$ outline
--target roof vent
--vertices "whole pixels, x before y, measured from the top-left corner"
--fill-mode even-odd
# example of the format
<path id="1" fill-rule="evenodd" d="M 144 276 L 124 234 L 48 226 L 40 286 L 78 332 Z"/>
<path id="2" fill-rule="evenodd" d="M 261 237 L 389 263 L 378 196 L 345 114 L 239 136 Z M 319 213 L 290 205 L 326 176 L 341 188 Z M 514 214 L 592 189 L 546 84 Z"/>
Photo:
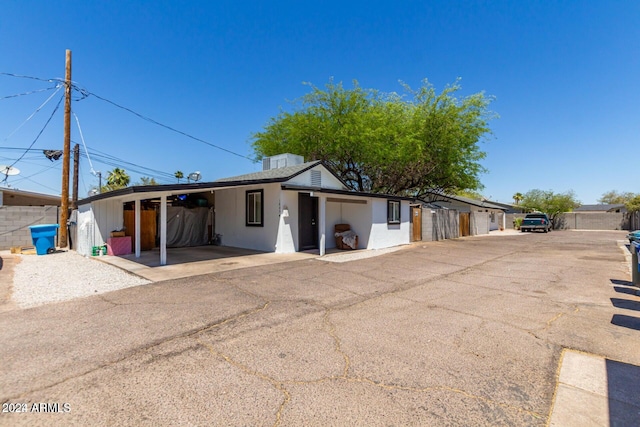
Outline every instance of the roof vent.
<path id="1" fill-rule="evenodd" d="M 263 171 L 281 168 L 290 166 L 299 165 L 304 163 L 304 158 L 305 157 L 288 153 L 272 156 L 263 158 Z"/>
<path id="2" fill-rule="evenodd" d="M 321 175 L 321 171 L 317 170 L 311 170 L 311 176 L 310 174 L 311 180 L 311 186 L 316 187 L 320 187 L 322 186 Z"/>

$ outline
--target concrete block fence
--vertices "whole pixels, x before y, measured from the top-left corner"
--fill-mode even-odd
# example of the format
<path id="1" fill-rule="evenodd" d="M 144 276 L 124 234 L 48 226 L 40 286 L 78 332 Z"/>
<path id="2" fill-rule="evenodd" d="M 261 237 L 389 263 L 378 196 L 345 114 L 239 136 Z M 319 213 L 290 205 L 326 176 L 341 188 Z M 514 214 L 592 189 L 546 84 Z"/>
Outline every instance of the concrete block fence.
<path id="1" fill-rule="evenodd" d="M 32 241 L 29 226 L 43 224 L 54 224 L 58 223 L 58 207 L 54 206 L 0 206 L 0 250 L 5 250 L 9 249 L 13 246 L 27 246 L 32 245 Z"/>
<path id="2" fill-rule="evenodd" d="M 561 215 L 556 221 L 555 228 L 560 229 L 597 230 L 629 230 L 632 226 L 633 214 L 608 212 L 569 212 Z M 506 227 L 513 229 L 513 222 L 515 218 L 524 218 L 525 214 L 507 214 L 506 223 Z"/>

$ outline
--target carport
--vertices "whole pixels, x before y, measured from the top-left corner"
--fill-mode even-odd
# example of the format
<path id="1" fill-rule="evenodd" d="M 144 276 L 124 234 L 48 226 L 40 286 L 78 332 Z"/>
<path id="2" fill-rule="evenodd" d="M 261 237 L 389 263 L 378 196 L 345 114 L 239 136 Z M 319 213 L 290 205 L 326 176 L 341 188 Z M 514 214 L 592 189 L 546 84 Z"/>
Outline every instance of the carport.
<path id="1" fill-rule="evenodd" d="M 166 248 L 168 255 L 166 264 L 162 265 L 159 258 L 160 248 L 142 252 L 137 258 L 135 254 L 120 256 L 105 256 L 94 258 L 115 266 L 152 281 L 168 280 L 232 270 L 313 258 L 317 257 L 317 254 L 300 252 L 286 254 L 269 252 L 264 252 L 247 249 L 231 247 L 209 245 L 203 246 L 176 248 Z"/>

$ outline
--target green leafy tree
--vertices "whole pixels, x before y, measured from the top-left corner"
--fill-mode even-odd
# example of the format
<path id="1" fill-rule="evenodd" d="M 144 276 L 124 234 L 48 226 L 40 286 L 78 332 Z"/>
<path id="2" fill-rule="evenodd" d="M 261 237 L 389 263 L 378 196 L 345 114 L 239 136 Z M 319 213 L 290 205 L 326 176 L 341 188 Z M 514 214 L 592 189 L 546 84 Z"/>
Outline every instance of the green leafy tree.
<path id="1" fill-rule="evenodd" d="M 125 170 L 116 167 L 112 171 L 108 172 L 106 181 L 106 185 L 102 187 L 103 192 L 106 191 L 111 191 L 127 187 L 130 182 L 130 177 Z"/>
<path id="2" fill-rule="evenodd" d="M 538 211 L 546 213 L 551 221 L 554 228 L 558 226 L 558 220 L 563 213 L 572 211 L 581 204 L 577 199 L 575 193 L 571 190 L 564 193 L 555 193 L 552 191 L 546 191 L 535 189 L 524 194 L 520 206 L 526 210 L 531 211 Z"/>
<path id="3" fill-rule="evenodd" d="M 522 193 L 518 192 L 513 195 L 513 199 L 516 205 L 520 205 L 518 204 L 523 200 L 523 196 Z"/>
<path id="4" fill-rule="evenodd" d="M 625 203 L 625 206 L 628 212 L 636 212 L 640 211 L 640 194 L 637 194 L 632 198 Z"/>
<path id="5" fill-rule="evenodd" d="M 178 170 L 178 171 L 175 172 L 174 175 L 177 179 L 178 181 L 178 183 L 180 183 L 180 179 L 183 179 L 184 177 L 184 176 L 183 172 Z"/>
<path id="6" fill-rule="evenodd" d="M 310 92 L 297 101 L 292 112 L 284 111 L 270 120 L 263 130 L 252 135 L 252 145 L 257 158 L 288 152 L 304 156 L 307 161 L 324 160 L 353 190 L 404 195 L 420 196 L 431 190 L 452 193 L 462 190 L 474 190 L 482 188 L 479 177 L 485 170 L 479 163 L 485 156 L 478 144 L 490 131 L 488 121 L 497 116 L 488 110 L 491 98 L 479 93 L 465 97 L 456 96 L 460 88 L 458 81 L 438 94 L 426 79 L 417 91 L 404 84 L 405 96 L 361 88 L 356 81 L 352 89 L 345 89 L 341 83 L 336 84 L 331 81 L 323 89 L 310 85 Z"/>
<path id="7" fill-rule="evenodd" d="M 640 194 L 636 194 L 631 192 L 619 192 L 612 190 L 603 194 L 599 200 L 598 198 L 598 202 L 604 204 L 624 204 L 628 202 Z"/>

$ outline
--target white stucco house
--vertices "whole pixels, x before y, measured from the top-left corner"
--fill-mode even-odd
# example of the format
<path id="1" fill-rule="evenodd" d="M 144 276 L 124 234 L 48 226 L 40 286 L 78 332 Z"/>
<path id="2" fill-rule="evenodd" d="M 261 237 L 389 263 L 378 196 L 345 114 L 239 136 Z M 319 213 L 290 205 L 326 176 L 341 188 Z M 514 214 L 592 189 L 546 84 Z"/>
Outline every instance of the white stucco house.
<path id="1" fill-rule="evenodd" d="M 334 228 L 335 224 L 349 224 L 358 237 L 358 249 L 378 249 L 409 243 L 409 198 L 351 191 L 322 161 L 304 162 L 300 156 L 285 154 L 263 160 L 263 171 L 222 179 L 213 182 L 130 187 L 89 197 L 78 202 L 78 253 L 90 255 L 92 247 L 106 244 L 112 231 L 125 228 L 132 240 L 133 252 L 139 257 L 145 241 L 160 248 L 160 265 L 167 263 L 167 247 L 192 246 L 204 244 L 218 237 L 221 245 L 269 252 L 288 253 L 307 250 L 318 250 L 320 255 L 324 255 L 326 250 L 335 247 Z M 149 217 L 149 224 L 145 224 L 145 217 Z M 145 233 L 154 235 L 145 237 Z"/>

